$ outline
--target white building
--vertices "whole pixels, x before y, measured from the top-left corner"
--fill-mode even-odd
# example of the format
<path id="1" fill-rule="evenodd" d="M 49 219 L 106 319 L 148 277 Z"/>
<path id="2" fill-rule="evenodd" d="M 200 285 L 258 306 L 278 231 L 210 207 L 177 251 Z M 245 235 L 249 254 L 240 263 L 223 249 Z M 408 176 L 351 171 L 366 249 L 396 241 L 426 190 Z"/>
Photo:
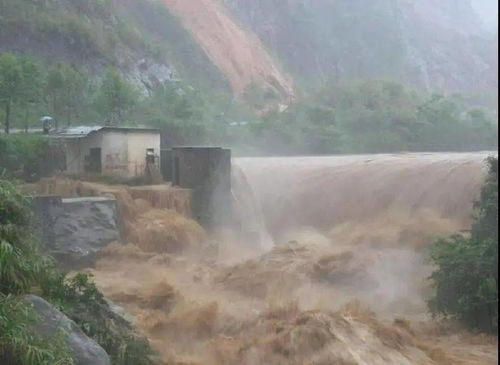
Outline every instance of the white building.
<path id="1" fill-rule="evenodd" d="M 110 127 L 97 126 L 93 127 L 81 126 L 57 131 L 49 136 L 64 142 L 66 153 L 66 173 L 73 175 L 98 174 L 128 178 L 143 176 L 146 171 L 147 158 L 151 161 L 153 157 L 155 166 L 159 169 L 160 143 L 160 130 L 144 128 Z"/>

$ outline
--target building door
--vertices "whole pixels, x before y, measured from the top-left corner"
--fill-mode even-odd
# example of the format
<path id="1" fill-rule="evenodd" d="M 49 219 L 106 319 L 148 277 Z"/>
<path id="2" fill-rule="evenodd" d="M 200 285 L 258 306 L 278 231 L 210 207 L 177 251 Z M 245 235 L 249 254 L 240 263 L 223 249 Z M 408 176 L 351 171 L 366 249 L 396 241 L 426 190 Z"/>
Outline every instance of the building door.
<path id="1" fill-rule="evenodd" d="M 102 171 L 101 156 L 101 148 L 91 148 L 90 150 L 89 163 L 89 172 L 96 173 L 101 173 Z"/>

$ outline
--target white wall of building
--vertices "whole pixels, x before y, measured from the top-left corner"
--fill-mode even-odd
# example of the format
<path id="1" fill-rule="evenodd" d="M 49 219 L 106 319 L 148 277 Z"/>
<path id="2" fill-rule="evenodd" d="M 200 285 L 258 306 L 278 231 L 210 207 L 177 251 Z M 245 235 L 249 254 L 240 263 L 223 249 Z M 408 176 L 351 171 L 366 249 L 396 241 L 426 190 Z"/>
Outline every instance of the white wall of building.
<path id="1" fill-rule="evenodd" d="M 102 171 L 103 175 L 112 175 L 125 177 L 129 177 L 128 164 L 128 157 L 129 153 L 128 148 L 127 138 L 133 135 L 121 132 L 109 131 L 99 132 L 98 133 L 102 134 L 102 144 L 101 157 Z"/>
<path id="2" fill-rule="evenodd" d="M 146 164 L 146 150 L 152 148 L 156 155 L 160 156 L 160 134 L 156 132 L 149 132 L 145 131 L 137 132 L 132 130 L 116 131 L 107 131 L 105 130 L 92 133 L 85 137 L 66 140 L 67 158 L 66 156 L 67 172 L 73 175 L 80 175 L 85 173 L 85 156 L 88 156 L 91 148 L 101 148 L 101 158 L 102 174 L 129 178 L 144 175 Z"/>
<path id="3" fill-rule="evenodd" d="M 155 155 L 160 156 L 160 133 L 136 133 L 134 134 L 130 134 L 127 139 L 128 143 L 128 168 L 129 176 L 142 176 L 146 167 L 146 153 L 147 149 L 154 149 Z"/>

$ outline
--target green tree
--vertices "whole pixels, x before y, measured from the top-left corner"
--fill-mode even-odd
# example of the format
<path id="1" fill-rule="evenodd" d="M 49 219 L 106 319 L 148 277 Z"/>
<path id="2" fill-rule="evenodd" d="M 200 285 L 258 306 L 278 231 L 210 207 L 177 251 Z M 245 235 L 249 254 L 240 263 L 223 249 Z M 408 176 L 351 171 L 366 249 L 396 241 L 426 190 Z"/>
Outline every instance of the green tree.
<path id="1" fill-rule="evenodd" d="M 108 124 L 114 125 L 121 124 L 125 121 L 126 113 L 137 103 L 138 95 L 135 89 L 132 85 L 122 78 L 118 71 L 114 69 L 110 69 L 106 73 L 99 89 L 97 97 L 97 102 L 105 116 Z"/>
<path id="2" fill-rule="evenodd" d="M 29 107 L 34 104 L 40 102 L 41 79 L 41 75 L 37 65 L 30 57 L 18 57 L 12 54 L 7 53 L 0 55 L 0 103 L 2 104 L 5 118 L 4 122 L 5 132 L 9 133 L 12 120 L 13 110 L 17 105 L 25 110 L 25 129 L 29 114 Z"/>
<path id="3" fill-rule="evenodd" d="M 141 113 L 149 124 L 161 129 L 168 131 L 168 143 L 201 143 L 206 142 L 206 137 L 208 121 L 208 113 L 206 108 L 207 104 L 204 95 L 192 88 L 187 87 L 180 82 L 174 82 L 161 86 L 154 90 L 152 94 L 142 105 L 143 109 Z"/>
<path id="4" fill-rule="evenodd" d="M 85 93 L 88 82 L 87 76 L 82 72 L 69 65 L 62 63 L 58 63 L 51 68 L 48 73 L 46 82 L 45 91 L 46 98 L 55 119 L 57 129 L 59 126 L 59 119 L 65 118 L 67 126 L 71 125 L 72 119 L 79 109 L 81 109 L 85 101 Z"/>
<path id="5" fill-rule="evenodd" d="M 72 67 L 68 67 L 65 71 L 64 76 L 64 88 L 65 92 L 64 103 L 64 112 L 68 126 L 70 126 L 74 118 L 80 111 L 84 103 L 85 94 L 87 85 L 88 84 L 87 75 L 82 72 L 77 70 Z"/>
<path id="6" fill-rule="evenodd" d="M 22 79 L 20 87 L 20 92 L 21 96 L 19 105 L 24 111 L 24 126 L 26 133 L 29 127 L 29 121 L 32 107 L 41 101 L 41 94 L 43 83 L 42 74 L 38 66 L 31 58 L 25 57 L 21 57 L 19 61 L 22 72 Z"/>
<path id="7" fill-rule="evenodd" d="M 64 66 L 60 62 L 52 67 L 49 71 L 47 75 L 47 79 L 45 87 L 45 95 L 47 99 L 47 102 L 51 109 L 53 117 L 55 121 L 55 128 L 57 129 L 59 126 L 59 118 L 62 114 L 64 93 L 64 79 L 62 69 Z"/>
<path id="8" fill-rule="evenodd" d="M 436 267 L 430 278 L 435 289 L 435 294 L 429 302 L 429 308 L 434 315 L 452 316 L 471 328 L 497 333 L 498 329 L 498 158 L 491 157 L 487 160 L 489 170 L 486 180 L 482 188 L 480 198 L 475 204 L 477 214 L 474 221 L 470 237 L 456 234 L 451 237 L 438 240 L 432 248 L 431 253 L 432 260 Z"/>
<path id="9" fill-rule="evenodd" d="M 10 133 L 12 109 L 13 105 L 18 102 L 21 97 L 22 91 L 21 87 L 23 75 L 22 74 L 22 70 L 15 55 L 7 53 L 0 55 L 0 102 L 2 105 L 4 112 L 4 123 L 5 133 Z"/>

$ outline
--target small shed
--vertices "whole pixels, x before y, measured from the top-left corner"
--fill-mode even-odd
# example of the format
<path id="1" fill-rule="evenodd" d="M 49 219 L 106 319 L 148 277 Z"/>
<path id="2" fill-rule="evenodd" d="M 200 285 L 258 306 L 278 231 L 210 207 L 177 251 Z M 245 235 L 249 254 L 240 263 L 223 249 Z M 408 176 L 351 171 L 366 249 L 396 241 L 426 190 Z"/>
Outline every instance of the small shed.
<path id="1" fill-rule="evenodd" d="M 148 162 L 159 170 L 160 162 L 160 130 L 145 128 L 99 126 L 81 126 L 60 130 L 53 133 L 49 136 L 64 143 L 66 152 L 66 172 L 73 175 L 96 174 L 129 178 L 139 177 L 145 175 Z"/>

